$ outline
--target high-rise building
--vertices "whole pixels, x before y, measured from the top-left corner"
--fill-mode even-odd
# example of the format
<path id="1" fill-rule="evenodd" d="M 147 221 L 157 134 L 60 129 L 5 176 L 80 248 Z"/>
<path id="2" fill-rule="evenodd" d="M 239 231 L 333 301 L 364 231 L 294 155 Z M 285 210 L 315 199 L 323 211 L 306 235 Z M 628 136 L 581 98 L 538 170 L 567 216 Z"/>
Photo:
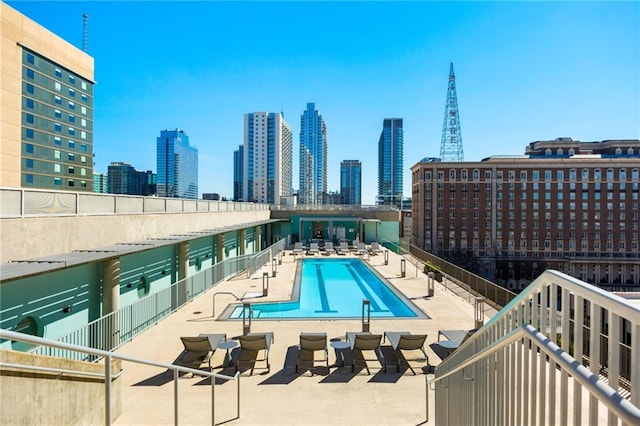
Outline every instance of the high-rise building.
<path id="1" fill-rule="evenodd" d="M 344 160 L 341 162 L 340 173 L 340 192 L 342 196 L 342 203 L 349 205 L 361 205 L 361 199 L 362 178 L 361 167 L 361 162 L 358 160 Z"/>
<path id="2" fill-rule="evenodd" d="M 378 193 L 376 203 L 380 205 L 394 205 L 400 207 L 403 195 L 403 120 L 400 118 L 387 118 L 383 120 L 383 129 L 379 138 L 378 173 Z"/>
<path id="3" fill-rule="evenodd" d="M 234 175 L 233 186 L 234 184 L 233 193 L 233 201 L 243 201 L 243 187 L 244 165 L 244 145 L 240 145 L 238 149 L 234 151 L 233 164 L 234 168 L 233 171 Z"/>
<path id="4" fill-rule="evenodd" d="M 639 242 L 640 140 L 608 140 L 600 142 L 581 142 L 562 137 L 553 141 L 536 141 L 527 146 L 526 155 L 491 157 L 479 162 L 420 162 L 412 167 L 413 198 L 412 219 L 413 244 L 509 288 L 520 290 L 546 269 L 557 269 L 577 278 L 611 290 L 628 288 L 640 284 Z"/>
<path id="5" fill-rule="evenodd" d="M 108 167 L 108 192 L 114 194 L 142 195 L 145 196 L 154 195 L 156 192 L 156 175 L 151 171 L 138 171 L 130 164 L 123 162 L 112 162 Z"/>
<path id="6" fill-rule="evenodd" d="M 93 172 L 93 193 L 108 193 L 108 175 L 105 173 L 99 173 Z"/>
<path id="7" fill-rule="evenodd" d="M 244 123 L 243 200 L 262 203 L 279 204 L 281 196 L 289 196 L 292 192 L 292 132 L 282 113 L 255 112 L 245 114 Z"/>
<path id="8" fill-rule="evenodd" d="M 326 125 L 322 116 L 315 107 L 315 103 L 307 103 L 307 107 L 301 116 L 299 163 L 300 161 L 299 182 L 299 193 L 298 204 L 315 204 L 322 203 L 327 193 L 327 144 Z"/>
<path id="9" fill-rule="evenodd" d="M 0 186 L 65 190 L 93 192 L 93 107 L 94 63 L 93 58 L 2 2 L 0 6 L 2 21 L 0 28 L 2 43 L 1 57 L 2 67 L 2 93 L 0 97 L 2 146 L 0 153 Z"/>
<path id="10" fill-rule="evenodd" d="M 185 198 L 198 199 L 198 150 L 190 145 L 188 135 L 182 130 L 176 129 L 174 130 L 163 130 L 157 140 L 157 195 L 161 197 Z"/>

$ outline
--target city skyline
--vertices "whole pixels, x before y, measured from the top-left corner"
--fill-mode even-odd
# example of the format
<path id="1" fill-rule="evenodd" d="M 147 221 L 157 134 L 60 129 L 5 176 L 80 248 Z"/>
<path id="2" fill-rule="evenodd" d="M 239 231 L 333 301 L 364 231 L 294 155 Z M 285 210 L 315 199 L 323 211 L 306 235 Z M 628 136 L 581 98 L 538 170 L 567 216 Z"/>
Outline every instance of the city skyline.
<path id="1" fill-rule="evenodd" d="M 95 171 L 105 173 L 110 162 L 125 161 L 142 170 L 154 169 L 154 144 L 158 129 L 183 127 L 200 153 L 200 192 L 216 192 L 231 198 L 233 193 L 232 153 L 242 142 L 242 116 L 248 111 L 283 111 L 296 135 L 299 130 L 296 118 L 307 102 L 316 102 L 327 123 L 328 157 L 328 192 L 339 189 L 339 164 L 344 159 L 359 159 L 362 163 L 364 204 L 373 204 L 377 190 L 377 145 L 380 119 L 396 116 L 404 118 L 404 182 L 410 182 L 410 167 L 425 157 L 438 157 L 449 62 L 454 62 L 466 161 L 472 161 L 499 154 L 522 154 L 528 142 L 565 136 L 584 141 L 638 138 L 639 54 L 637 48 L 640 16 L 638 3 L 571 2 L 553 3 L 520 2 L 298 3 L 245 2 L 147 3 L 6 2 L 31 19 L 80 48 L 82 39 L 82 13 L 89 13 L 89 54 L 95 58 Z M 184 24 L 185 32 L 164 32 L 153 22 L 170 15 Z M 296 21 L 295 16 L 306 16 L 311 10 L 327 30 L 308 31 L 306 23 Z M 263 33 L 278 42 L 263 46 L 255 43 Z M 294 139 L 294 175 L 298 170 L 298 141 Z M 404 184 L 404 196 L 410 196 L 411 188 Z M 115 140 L 108 138 L 112 132 L 121 136 Z M 385 26 L 373 25 L 384 17 Z M 111 31 L 117 19 L 119 31 Z"/>

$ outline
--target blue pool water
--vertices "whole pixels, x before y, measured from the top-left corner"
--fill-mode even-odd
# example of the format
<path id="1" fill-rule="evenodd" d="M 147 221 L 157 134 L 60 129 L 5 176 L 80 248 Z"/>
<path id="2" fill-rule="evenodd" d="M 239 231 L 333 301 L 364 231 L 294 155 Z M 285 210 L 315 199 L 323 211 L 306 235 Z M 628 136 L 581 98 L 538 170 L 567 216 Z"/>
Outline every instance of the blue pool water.
<path id="1" fill-rule="evenodd" d="M 384 283 L 368 265 L 360 259 L 303 259 L 301 268 L 296 277 L 293 301 L 266 303 L 252 303 L 253 318 L 313 318 L 317 319 L 328 318 L 360 318 L 362 314 L 362 300 L 369 299 L 371 308 L 371 317 L 400 317 L 404 318 L 425 316 L 410 301 Z M 228 318 L 242 318 L 242 306 L 237 306 Z"/>

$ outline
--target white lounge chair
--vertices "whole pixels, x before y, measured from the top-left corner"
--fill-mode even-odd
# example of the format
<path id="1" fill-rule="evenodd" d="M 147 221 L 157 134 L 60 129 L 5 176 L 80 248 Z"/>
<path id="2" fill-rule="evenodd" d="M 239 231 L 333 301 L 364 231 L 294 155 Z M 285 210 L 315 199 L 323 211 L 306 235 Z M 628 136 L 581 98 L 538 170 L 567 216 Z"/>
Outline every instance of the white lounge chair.
<path id="1" fill-rule="evenodd" d="M 310 255 L 314 255 L 317 253 L 319 253 L 319 247 L 318 243 L 313 242 L 311 243 L 310 243 L 308 252 Z"/>

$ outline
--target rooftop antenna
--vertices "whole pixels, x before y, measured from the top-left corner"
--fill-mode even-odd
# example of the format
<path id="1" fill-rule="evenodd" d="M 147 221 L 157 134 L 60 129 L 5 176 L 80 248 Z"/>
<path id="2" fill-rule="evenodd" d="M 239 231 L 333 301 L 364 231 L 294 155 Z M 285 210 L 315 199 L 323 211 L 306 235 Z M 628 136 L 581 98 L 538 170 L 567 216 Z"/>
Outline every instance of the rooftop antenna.
<path id="1" fill-rule="evenodd" d="M 89 41 L 88 36 L 88 22 L 89 16 L 87 13 L 83 13 L 82 17 L 83 19 L 83 32 L 82 45 L 82 49 L 84 52 L 88 52 L 88 45 Z"/>
<path id="2" fill-rule="evenodd" d="M 450 67 L 447 95 L 443 125 L 440 154 L 441 160 L 446 162 L 451 161 L 464 161 L 463 149 L 458 110 L 457 94 L 455 82 L 455 76 L 452 61 Z"/>

